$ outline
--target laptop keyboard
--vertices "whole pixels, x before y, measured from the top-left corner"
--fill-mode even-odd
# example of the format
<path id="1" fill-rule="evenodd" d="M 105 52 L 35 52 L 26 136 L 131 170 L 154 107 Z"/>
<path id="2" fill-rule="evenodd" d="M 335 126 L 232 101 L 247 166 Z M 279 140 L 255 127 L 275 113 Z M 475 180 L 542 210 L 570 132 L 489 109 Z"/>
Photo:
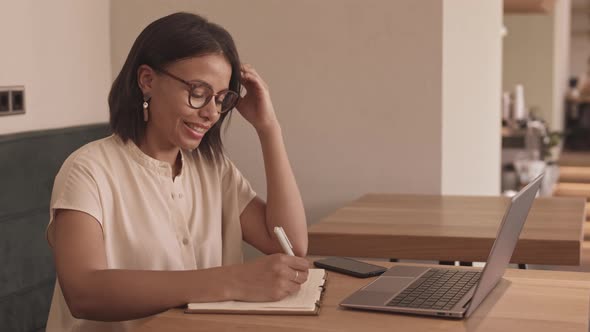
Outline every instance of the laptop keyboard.
<path id="1" fill-rule="evenodd" d="M 461 270 L 443 269 L 430 269 L 386 305 L 391 306 L 426 309 L 447 310 L 452 308 L 479 280 L 481 272 L 477 272 Z"/>

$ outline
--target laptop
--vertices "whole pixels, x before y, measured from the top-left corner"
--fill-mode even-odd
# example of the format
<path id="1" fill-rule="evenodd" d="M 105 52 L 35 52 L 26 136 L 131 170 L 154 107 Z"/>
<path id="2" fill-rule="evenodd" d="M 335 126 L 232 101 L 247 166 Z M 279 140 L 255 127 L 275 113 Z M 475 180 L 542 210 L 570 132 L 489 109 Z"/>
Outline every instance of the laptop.
<path id="1" fill-rule="evenodd" d="M 513 197 L 506 211 L 483 271 L 453 269 L 449 268 L 432 268 L 416 266 L 395 266 L 391 268 L 374 281 L 354 293 L 340 303 L 341 307 L 359 309 L 455 318 L 465 318 L 471 315 L 501 279 L 509 263 L 526 219 L 542 180 L 542 173 Z"/>

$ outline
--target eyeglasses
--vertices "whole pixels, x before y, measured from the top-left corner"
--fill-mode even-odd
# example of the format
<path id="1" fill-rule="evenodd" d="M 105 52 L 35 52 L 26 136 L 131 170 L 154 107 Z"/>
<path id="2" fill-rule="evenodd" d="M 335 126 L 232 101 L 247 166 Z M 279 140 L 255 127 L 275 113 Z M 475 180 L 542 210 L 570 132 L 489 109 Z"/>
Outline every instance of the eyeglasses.
<path id="1" fill-rule="evenodd" d="M 182 79 L 162 69 L 156 69 L 156 71 L 160 72 L 188 86 L 188 103 L 191 108 L 196 109 L 202 108 L 210 102 L 213 97 L 215 97 L 215 105 L 219 114 L 225 113 L 232 109 L 237 105 L 239 98 L 239 94 L 231 90 L 223 90 L 215 94 L 213 88 L 207 83 L 203 81 L 197 80 L 189 82 Z"/>

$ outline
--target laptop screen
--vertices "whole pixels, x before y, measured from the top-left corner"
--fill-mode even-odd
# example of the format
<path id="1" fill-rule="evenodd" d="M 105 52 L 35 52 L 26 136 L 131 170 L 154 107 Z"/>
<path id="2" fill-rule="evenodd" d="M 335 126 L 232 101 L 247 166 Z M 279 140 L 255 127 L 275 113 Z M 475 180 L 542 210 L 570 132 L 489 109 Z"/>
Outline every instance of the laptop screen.
<path id="1" fill-rule="evenodd" d="M 526 219 L 535 198 L 537 192 L 540 187 L 543 174 L 541 174 L 513 197 L 502 222 L 482 273 L 466 314 L 467 317 L 474 311 L 487 295 L 496 285 L 503 275 L 509 263 Z"/>

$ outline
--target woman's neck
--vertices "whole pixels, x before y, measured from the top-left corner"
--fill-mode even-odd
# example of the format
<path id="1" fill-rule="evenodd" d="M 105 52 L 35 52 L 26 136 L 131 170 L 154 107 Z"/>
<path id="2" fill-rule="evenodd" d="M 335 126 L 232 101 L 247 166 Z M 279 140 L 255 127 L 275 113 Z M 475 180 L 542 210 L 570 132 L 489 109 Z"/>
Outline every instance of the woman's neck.
<path id="1" fill-rule="evenodd" d="M 180 172 L 182 166 L 181 164 L 182 162 L 180 156 L 180 148 L 169 144 L 164 144 L 153 139 L 146 135 L 139 145 L 139 149 L 147 155 L 153 158 L 161 161 L 166 162 L 171 166 L 173 173 L 173 178 L 177 176 Z"/>

